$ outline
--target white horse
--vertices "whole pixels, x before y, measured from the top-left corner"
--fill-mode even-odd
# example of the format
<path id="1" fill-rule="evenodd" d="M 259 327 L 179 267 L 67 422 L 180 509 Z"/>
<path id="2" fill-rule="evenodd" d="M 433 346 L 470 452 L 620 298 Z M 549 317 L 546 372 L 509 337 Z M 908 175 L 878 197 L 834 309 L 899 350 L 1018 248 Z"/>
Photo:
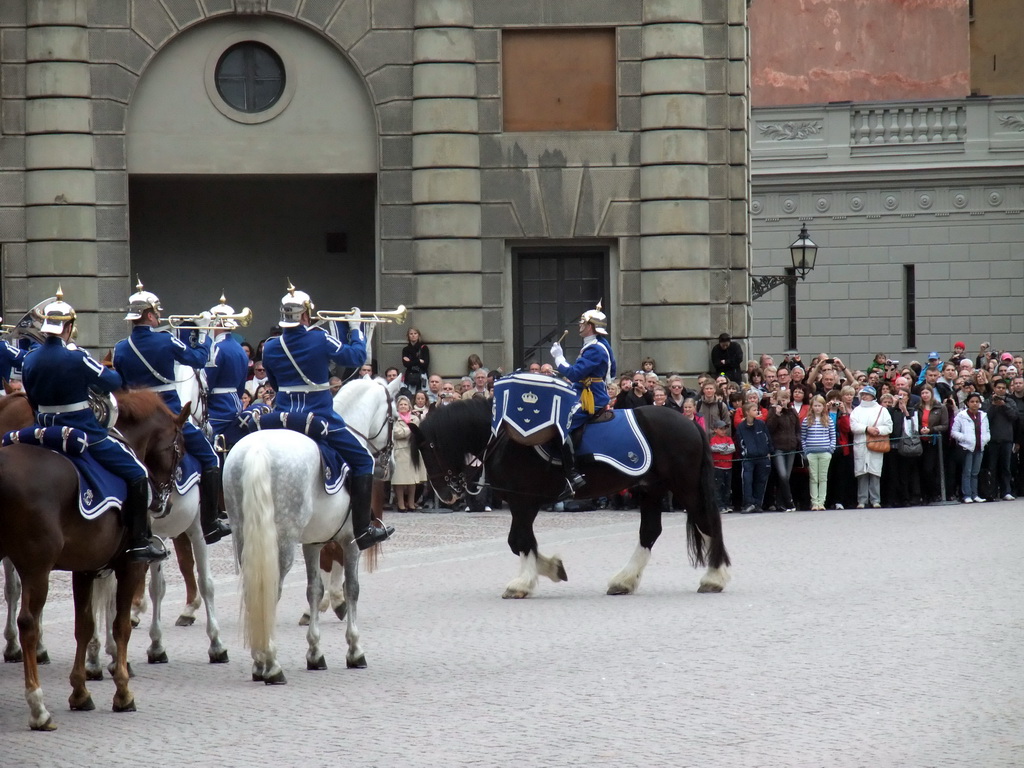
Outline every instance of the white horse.
<path id="1" fill-rule="evenodd" d="M 345 553 L 346 636 L 348 647 L 346 662 L 349 669 L 367 666 L 357 630 L 358 569 L 361 553 L 353 539 L 349 494 L 345 488 L 330 496 L 325 492 L 317 443 L 299 432 L 280 429 L 253 433 L 240 440 L 228 456 L 223 473 L 226 506 L 233 529 L 233 539 L 241 570 L 244 637 L 252 649 L 252 680 L 281 685 L 287 681 L 278 662 L 274 639 L 277 605 L 285 577 L 294 562 L 295 545 L 301 542 L 307 577 L 307 600 L 310 616 L 307 634 L 307 670 L 327 669 L 320 646 L 319 605 L 325 589 L 319 573 L 319 552 L 326 541 L 337 541 Z M 396 413 L 394 397 L 402 385 L 398 378 L 387 386 L 371 380 L 357 380 L 344 385 L 335 398 L 335 409 L 343 415 L 351 429 L 374 450 L 387 454 Z"/>

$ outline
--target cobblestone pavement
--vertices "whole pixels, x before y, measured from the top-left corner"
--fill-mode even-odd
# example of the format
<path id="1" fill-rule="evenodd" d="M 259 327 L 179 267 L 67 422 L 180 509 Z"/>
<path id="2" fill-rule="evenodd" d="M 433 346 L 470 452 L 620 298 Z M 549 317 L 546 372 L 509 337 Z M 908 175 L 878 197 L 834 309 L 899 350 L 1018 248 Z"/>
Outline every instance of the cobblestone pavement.
<path id="1" fill-rule="evenodd" d="M 51 734 L 28 731 L 20 665 L 0 665 L 0 766 L 131 766 L 159 764 L 205 766 L 843 766 L 1024 766 L 1024 673 L 1022 669 L 1024 501 L 961 507 L 729 516 L 723 520 L 735 578 L 721 596 L 696 594 L 699 575 L 685 561 L 683 515 L 670 514 L 637 596 L 605 597 L 606 581 L 627 561 L 636 540 L 637 516 L 631 512 L 541 514 L 537 525 L 542 551 L 564 556 L 569 583 L 541 582 L 533 599 L 503 602 L 499 595 L 519 566 L 505 545 L 508 513 L 391 516 L 399 531 L 374 574 L 364 574 L 358 620 L 369 669 L 346 670 L 344 627 L 329 613 L 322 624 L 328 671 L 305 671 L 305 630 L 295 625 L 304 601 L 301 568 L 288 575 L 278 619 L 278 643 L 288 685 L 272 687 L 251 682 L 249 657 L 239 638 L 236 586 L 229 545 L 215 547 L 219 617 L 232 660 L 226 665 L 208 665 L 202 618 L 191 629 L 172 626 L 183 600 L 179 578 L 172 579 L 165 630 L 170 664 L 145 664 L 146 633 L 137 632 L 130 648 L 138 713 L 111 713 L 112 681 L 90 684 L 98 709 L 90 714 L 67 711 L 73 627 L 65 574 L 57 575 L 46 615 L 47 641 L 54 663 L 42 669 L 44 693 L 59 729 Z"/>

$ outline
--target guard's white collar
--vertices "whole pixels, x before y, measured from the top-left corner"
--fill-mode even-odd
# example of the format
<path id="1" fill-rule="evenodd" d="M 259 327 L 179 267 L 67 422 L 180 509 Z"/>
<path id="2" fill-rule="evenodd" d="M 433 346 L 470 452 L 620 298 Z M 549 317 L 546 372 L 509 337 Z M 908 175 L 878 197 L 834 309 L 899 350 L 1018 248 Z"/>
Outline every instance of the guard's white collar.
<path id="1" fill-rule="evenodd" d="M 598 341 L 597 335 L 590 335 L 585 337 L 584 336 L 583 344 L 583 348 Z"/>

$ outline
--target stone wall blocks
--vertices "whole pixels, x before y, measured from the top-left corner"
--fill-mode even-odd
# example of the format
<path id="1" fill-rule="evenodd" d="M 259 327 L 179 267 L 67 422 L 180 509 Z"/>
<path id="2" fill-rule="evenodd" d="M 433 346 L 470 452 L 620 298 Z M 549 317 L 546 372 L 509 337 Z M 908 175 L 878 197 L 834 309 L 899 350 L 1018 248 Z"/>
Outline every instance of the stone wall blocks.
<path id="1" fill-rule="evenodd" d="M 21 136 L 6 136 L 0 135 L 0 170 L 15 170 L 22 171 L 27 167 L 25 160 L 26 156 L 25 141 L 25 137 Z"/>
<path id="2" fill-rule="evenodd" d="M 25 92 L 28 97 L 43 96 L 58 96 L 87 97 L 91 96 L 90 81 L 90 65 L 82 63 L 60 62 L 40 62 L 26 64 Z"/>
<path id="3" fill-rule="evenodd" d="M 649 305 L 689 304 L 705 304 L 711 299 L 711 283 L 709 270 L 693 270 L 645 271 L 640 273 L 640 296 L 643 303 Z"/>
<path id="4" fill-rule="evenodd" d="M 692 94 L 660 94 L 641 97 L 641 129 L 646 130 L 685 128 L 707 128 L 706 97 Z"/>
<path id="5" fill-rule="evenodd" d="M 631 200 L 627 201 L 618 200 L 610 202 L 597 234 L 602 237 L 623 236 L 633 235 L 637 232 L 640 225 L 640 203 Z"/>
<path id="6" fill-rule="evenodd" d="M 25 32 L 26 46 L 26 57 L 29 62 L 55 61 L 78 62 L 87 61 L 89 56 L 89 34 L 84 28 L 68 27 L 31 27 Z"/>
<path id="7" fill-rule="evenodd" d="M 618 64 L 618 92 L 619 96 L 636 96 L 640 94 L 641 88 L 641 63 L 636 61 L 620 61 Z"/>
<path id="8" fill-rule="evenodd" d="M 127 28 L 130 24 L 129 16 L 130 10 L 129 3 L 122 0 L 115 2 L 108 0 L 87 0 L 87 12 L 86 17 L 91 28 L 101 27 L 110 28 Z"/>
<path id="9" fill-rule="evenodd" d="M 126 205 L 128 201 L 127 190 L 127 174 L 121 171 L 104 171 L 95 173 L 96 202 L 100 204 L 113 205 Z"/>
<path id="10" fill-rule="evenodd" d="M 431 363 L 434 370 L 461 372 L 465 370 L 465 362 L 470 352 L 479 350 L 479 340 L 481 336 L 481 314 L 479 308 L 456 309 L 444 307 L 438 308 L 414 309 L 414 320 L 423 337 L 431 346 Z M 465 342 L 471 340 L 469 352 L 458 349 L 458 342 Z M 455 352 L 455 359 L 445 359 L 445 352 Z"/>
<path id="11" fill-rule="evenodd" d="M 645 201 L 640 204 L 640 235 L 702 233 L 707 232 L 709 228 L 709 205 L 707 201 L 687 200 L 658 200 L 656 201 Z"/>
<path id="12" fill-rule="evenodd" d="M 462 272 L 473 273 L 480 272 L 482 268 L 482 245 L 480 239 L 464 239 L 442 238 L 440 239 L 426 239 L 413 241 L 413 270 L 419 273 L 449 272 Z"/>
<path id="13" fill-rule="evenodd" d="M 132 30 L 102 29 L 89 29 L 89 60 L 93 63 L 105 63 L 118 64 L 137 74 L 141 73 L 150 59 L 155 55 L 155 51 L 145 40 Z"/>
<path id="14" fill-rule="evenodd" d="M 383 103 L 399 99 L 411 100 L 413 93 L 413 66 L 385 66 L 368 76 L 367 81 L 375 103 Z"/>
<path id="15" fill-rule="evenodd" d="M 643 27 L 642 53 L 644 59 L 654 59 L 680 57 L 702 58 L 705 52 L 703 26 L 698 23 L 674 23 L 672 24 L 650 24 Z"/>
<path id="16" fill-rule="evenodd" d="M 91 206 L 69 205 L 57 205 L 55 206 L 34 206 L 25 208 L 26 239 L 31 240 L 94 240 L 96 236 L 96 217 L 95 208 Z"/>
<path id="17" fill-rule="evenodd" d="M 669 163 L 684 164 L 694 163 L 699 164 L 708 162 L 708 136 L 710 132 L 690 130 L 673 130 L 669 131 L 651 131 L 641 134 L 640 156 L 642 165 L 657 165 Z"/>
<path id="18" fill-rule="evenodd" d="M 412 174 L 407 170 L 394 170 L 392 171 L 381 171 L 378 175 L 379 195 L 381 203 L 388 204 L 399 204 L 412 202 Z"/>
<path id="19" fill-rule="evenodd" d="M 728 4 L 728 9 L 727 20 L 730 25 L 742 25 L 746 24 L 747 16 L 747 0 L 727 0 Z"/>
<path id="20" fill-rule="evenodd" d="M 524 230 L 516 214 L 513 204 L 508 202 L 502 203 L 481 204 L 482 230 L 488 238 L 519 238 L 524 237 Z"/>
<path id="21" fill-rule="evenodd" d="M 412 119 L 413 109 L 411 101 L 401 100 L 395 100 L 381 105 L 377 108 L 380 130 L 383 135 L 398 134 L 408 134 L 412 129 Z"/>
<path id="22" fill-rule="evenodd" d="M 23 241 L 25 238 L 25 232 L 24 209 L 20 206 L 16 207 L 0 207 L 0 241 L 6 243 L 18 241 Z M 7 284 L 5 280 L 5 288 Z"/>
<path id="23" fill-rule="evenodd" d="M 93 241 L 64 241 L 33 241 L 27 244 L 28 274 L 33 276 L 46 275 L 95 275 L 97 271 L 97 243 Z M 74 303 L 75 299 L 68 291 L 68 286 L 62 284 L 66 294 Z M 79 310 L 86 309 L 75 302 L 74 306 Z"/>
<path id="24" fill-rule="evenodd" d="M 641 169 L 640 183 L 641 195 L 644 200 L 661 199 L 694 198 L 706 198 L 708 194 L 708 179 L 707 166 L 699 165 L 663 165 L 661 166 L 646 166 Z"/>
<path id="25" fill-rule="evenodd" d="M 26 243 L 22 242 L 16 243 L 10 242 L 4 244 L 1 250 L 3 259 L 2 269 L 5 279 L 13 277 L 23 277 L 27 275 L 27 248 Z"/>
<path id="26" fill-rule="evenodd" d="M 742 96 L 746 93 L 747 83 L 747 74 L 745 61 L 729 61 L 727 65 L 728 69 L 728 80 L 727 85 L 729 95 Z"/>
<path id="27" fill-rule="evenodd" d="M 165 10 L 161 5 L 150 0 L 131 0 L 131 12 L 132 26 L 155 50 L 159 50 L 176 32 L 176 28 Z"/>
<path id="28" fill-rule="evenodd" d="M 90 80 L 94 97 L 99 98 L 106 98 L 126 104 L 130 101 L 133 92 L 138 81 L 137 75 L 117 65 L 111 64 L 94 64 L 89 66 Z"/>
<path id="29" fill-rule="evenodd" d="M 704 18 L 701 0 L 645 0 L 643 7 L 643 21 L 647 24 L 662 22 L 702 22 Z"/>
<path id="30" fill-rule="evenodd" d="M 419 275 L 416 280 L 415 296 L 414 300 L 416 308 L 454 306 L 479 306 L 483 303 L 482 275 L 466 273 L 450 274 L 436 273 L 432 274 Z"/>
<path id="31" fill-rule="evenodd" d="M 618 57 L 620 61 L 628 61 L 639 60 L 642 56 L 642 27 L 636 26 L 620 26 L 617 31 L 617 38 Z"/>
<path id="32" fill-rule="evenodd" d="M 35 171 L 26 174 L 25 185 L 25 203 L 30 206 L 76 204 L 83 205 L 94 205 L 96 201 L 96 188 L 94 172 L 86 170 L 60 170 Z"/>
<path id="33" fill-rule="evenodd" d="M 366 34 L 350 49 L 349 54 L 364 75 L 374 71 L 385 65 L 412 61 L 412 33 L 408 30 L 372 30 Z"/>
<path id="34" fill-rule="evenodd" d="M 25 173 L 22 171 L 0 171 L 0 207 L 21 207 L 25 202 Z"/>
<path id="35" fill-rule="evenodd" d="M 491 29 L 481 29 L 477 28 L 475 32 L 476 41 L 475 45 L 477 62 L 499 62 L 500 36 L 499 30 Z"/>
<path id="36" fill-rule="evenodd" d="M 420 169 L 412 171 L 412 199 L 414 203 L 473 202 L 479 202 L 481 195 L 481 182 L 480 171 L 475 169 Z"/>
<path id="37" fill-rule="evenodd" d="M 426 62 L 465 62 L 470 63 L 475 60 L 475 35 L 472 29 L 454 28 L 429 28 L 425 29 L 416 29 L 413 35 L 413 55 L 415 63 Z"/>
<path id="38" fill-rule="evenodd" d="M 412 213 L 408 204 L 388 205 L 382 203 L 379 207 L 380 227 L 380 238 L 385 239 L 407 239 L 412 237 Z"/>
<path id="39" fill-rule="evenodd" d="M 370 0 L 345 0 L 326 30 L 327 35 L 335 40 L 346 50 L 350 49 L 370 31 L 371 23 Z"/>
<path id="40" fill-rule="evenodd" d="M 727 33 L 728 43 L 728 56 L 730 60 L 737 61 L 744 61 L 747 53 L 747 39 L 745 26 L 730 26 Z"/>
<path id="41" fill-rule="evenodd" d="M 5 134 L 12 135 L 16 134 L 20 135 L 26 132 L 25 127 L 26 123 L 25 119 L 26 101 L 22 99 L 8 99 L 6 100 L 0 100 L 0 135 Z"/>
<path id="42" fill-rule="evenodd" d="M 294 17 L 297 15 L 302 0 L 269 0 L 267 9 L 276 14 Z"/>
<path id="43" fill-rule="evenodd" d="M 485 98 L 501 98 L 501 73 L 500 66 L 495 63 L 477 64 L 476 72 L 477 96 Z"/>
<path id="44" fill-rule="evenodd" d="M 642 94 L 658 93 L 689 93 L 702 94 L 706 91 L 704 61 L 697 59 L 674 59 L 663 59 L 645 60 L 642 64 Z"/>
<path id="45" fill-rule="evenodd" d="M 27 7 L 27 14 L 25 18 L 27 27 L 48 26 L 72 26 L 83 27 L 87 25 L 88 21 L 86 14 L 87 8 L 84 2 L 55 2 L 51 0 L 37 0 L 33 2 L 24 3 Z"/>
<path id="46" fill-rule="evenodd" d="M 705 234 L 650 236 L 640 238 L 640 269 L 648 270 L 685 269 L 685 270 L 706 269 L 710 264 L 710 240 Z"/>
<path id="47" fill-rule="evenodd" d="M 204 9 L 200 6 L 200 0 L 168 0 L 164 3 L 175 25 L 178 29 L 183 29 L 204 19 L 206 14 Z"/>
<path id="48" fill-rule="evenodd" d="M 479 204 L 454 203 L 450 204 L 432 204 L 415 206 L 413 213 L 413 221 L 414 237 L 421 238 L 457 237 L 479 238 L 481 231 L 481 210 Z"/>
<path id="49" fill-rule="evenodd" d="M 480 166 L 480 138 L 468 133 L 417 134 L 412 143 L 412 165 L 416 168 L 445 167 L 454 168 L 461 167 L 474 168 Z"/>
<path id="50" fill-rule="evenodd" d="M 437 99 L 417 99 L 412 104 L 412 129 L 414 133 L 476 133 L 478 129 L 478 107 L 476 99 L 462 99 L 441 98 Z"/>
<path id="51" fill-rule="evenodd" d="M 478 88 L 476 67 L 471 63 L 417 63 L 412 72 L 412 83 L 413 93 L 418 97 L 453 97 L 472 98 L 476 96 Z"/>
<path id="52" fill-rule="evenodd" d="M 0 63 L 17 63 L 24 64 L 26 56 L 26 49 L 25 30 L 21 28 L 5 29 L 0 28 Z"/>
<path id="53" fill-rule="evenodd" d="M 25 145 L 25 170 L 74 168 L 91 169 L 94 163 L 94 137 L 87 134 L 53 134 L 33 136 Z"/>
<path id="54" fill-rule="evenodd" d="M 473 6 L 472 0 L 419 0 L 415 4 L 414 22 L 416 27 L 472 27 L 474 23 Z"/>
<path id="55" fill-rule="evenodd" d="M 711 336 L 710 315 L 708 305 L 665 305 L 663 306 L 642 306 L 641 311 L 641 335 L 645 340 L 670 339 L 679 340 L 687 338 L 699 340 L 700 355 L 699 362 L 695 365 L 691 362 L 678 366 L 676 370 L 689 371 L 703 371 L 708 363 L 708 351 L 706 340 Z M 661 355 L 653 355 L 661 365 Z"/>
<path id="56" fill-rule="evenodd" d="M 92 130 L 91 100 L 80 98 L 48 98 L 44 99 L 34 99 L 25 103 L 26 130 L 29 134 L 44 133 L 88 133 Z"/>
<path id="57" fill-rule="evenodd" d="M 413 140 L 411 136 L 382 136 L 380 140 L 380 164 L 382 169 L 389 168 L 408 168 L 412 165 L 413 153 Z"/>
<path id="58" fill-rule="evenodd" d="M 639 131 L 641 127 L 641 113 L 640 98 L 637 96 L 621 96 L 618 100 L 618 130 L 621 132 L 630 132 Z"/>
<path id="59" fill-rule="evenodd" d="M 323 29 L 337 11 L 342 0 L 321 0 L 318 2 L 304 2 L 299 6 L 298 17 L 315 28 Z"/>

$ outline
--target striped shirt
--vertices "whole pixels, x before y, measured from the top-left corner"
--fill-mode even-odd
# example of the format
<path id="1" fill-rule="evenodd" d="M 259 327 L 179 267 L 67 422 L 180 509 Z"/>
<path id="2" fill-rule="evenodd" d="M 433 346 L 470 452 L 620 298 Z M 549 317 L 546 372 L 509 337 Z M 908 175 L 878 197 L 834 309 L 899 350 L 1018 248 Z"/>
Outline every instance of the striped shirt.
<path id="1" fill-rule="evenodd" d="M 801 424 L 802 446 L 805 453 L 818 453 L 822 452 L 833 453 L 836 447 L 835 427 L 829 418 L 829 427 L 822 426 L 818 420 L 812 420 L 805 419 Z"/>

